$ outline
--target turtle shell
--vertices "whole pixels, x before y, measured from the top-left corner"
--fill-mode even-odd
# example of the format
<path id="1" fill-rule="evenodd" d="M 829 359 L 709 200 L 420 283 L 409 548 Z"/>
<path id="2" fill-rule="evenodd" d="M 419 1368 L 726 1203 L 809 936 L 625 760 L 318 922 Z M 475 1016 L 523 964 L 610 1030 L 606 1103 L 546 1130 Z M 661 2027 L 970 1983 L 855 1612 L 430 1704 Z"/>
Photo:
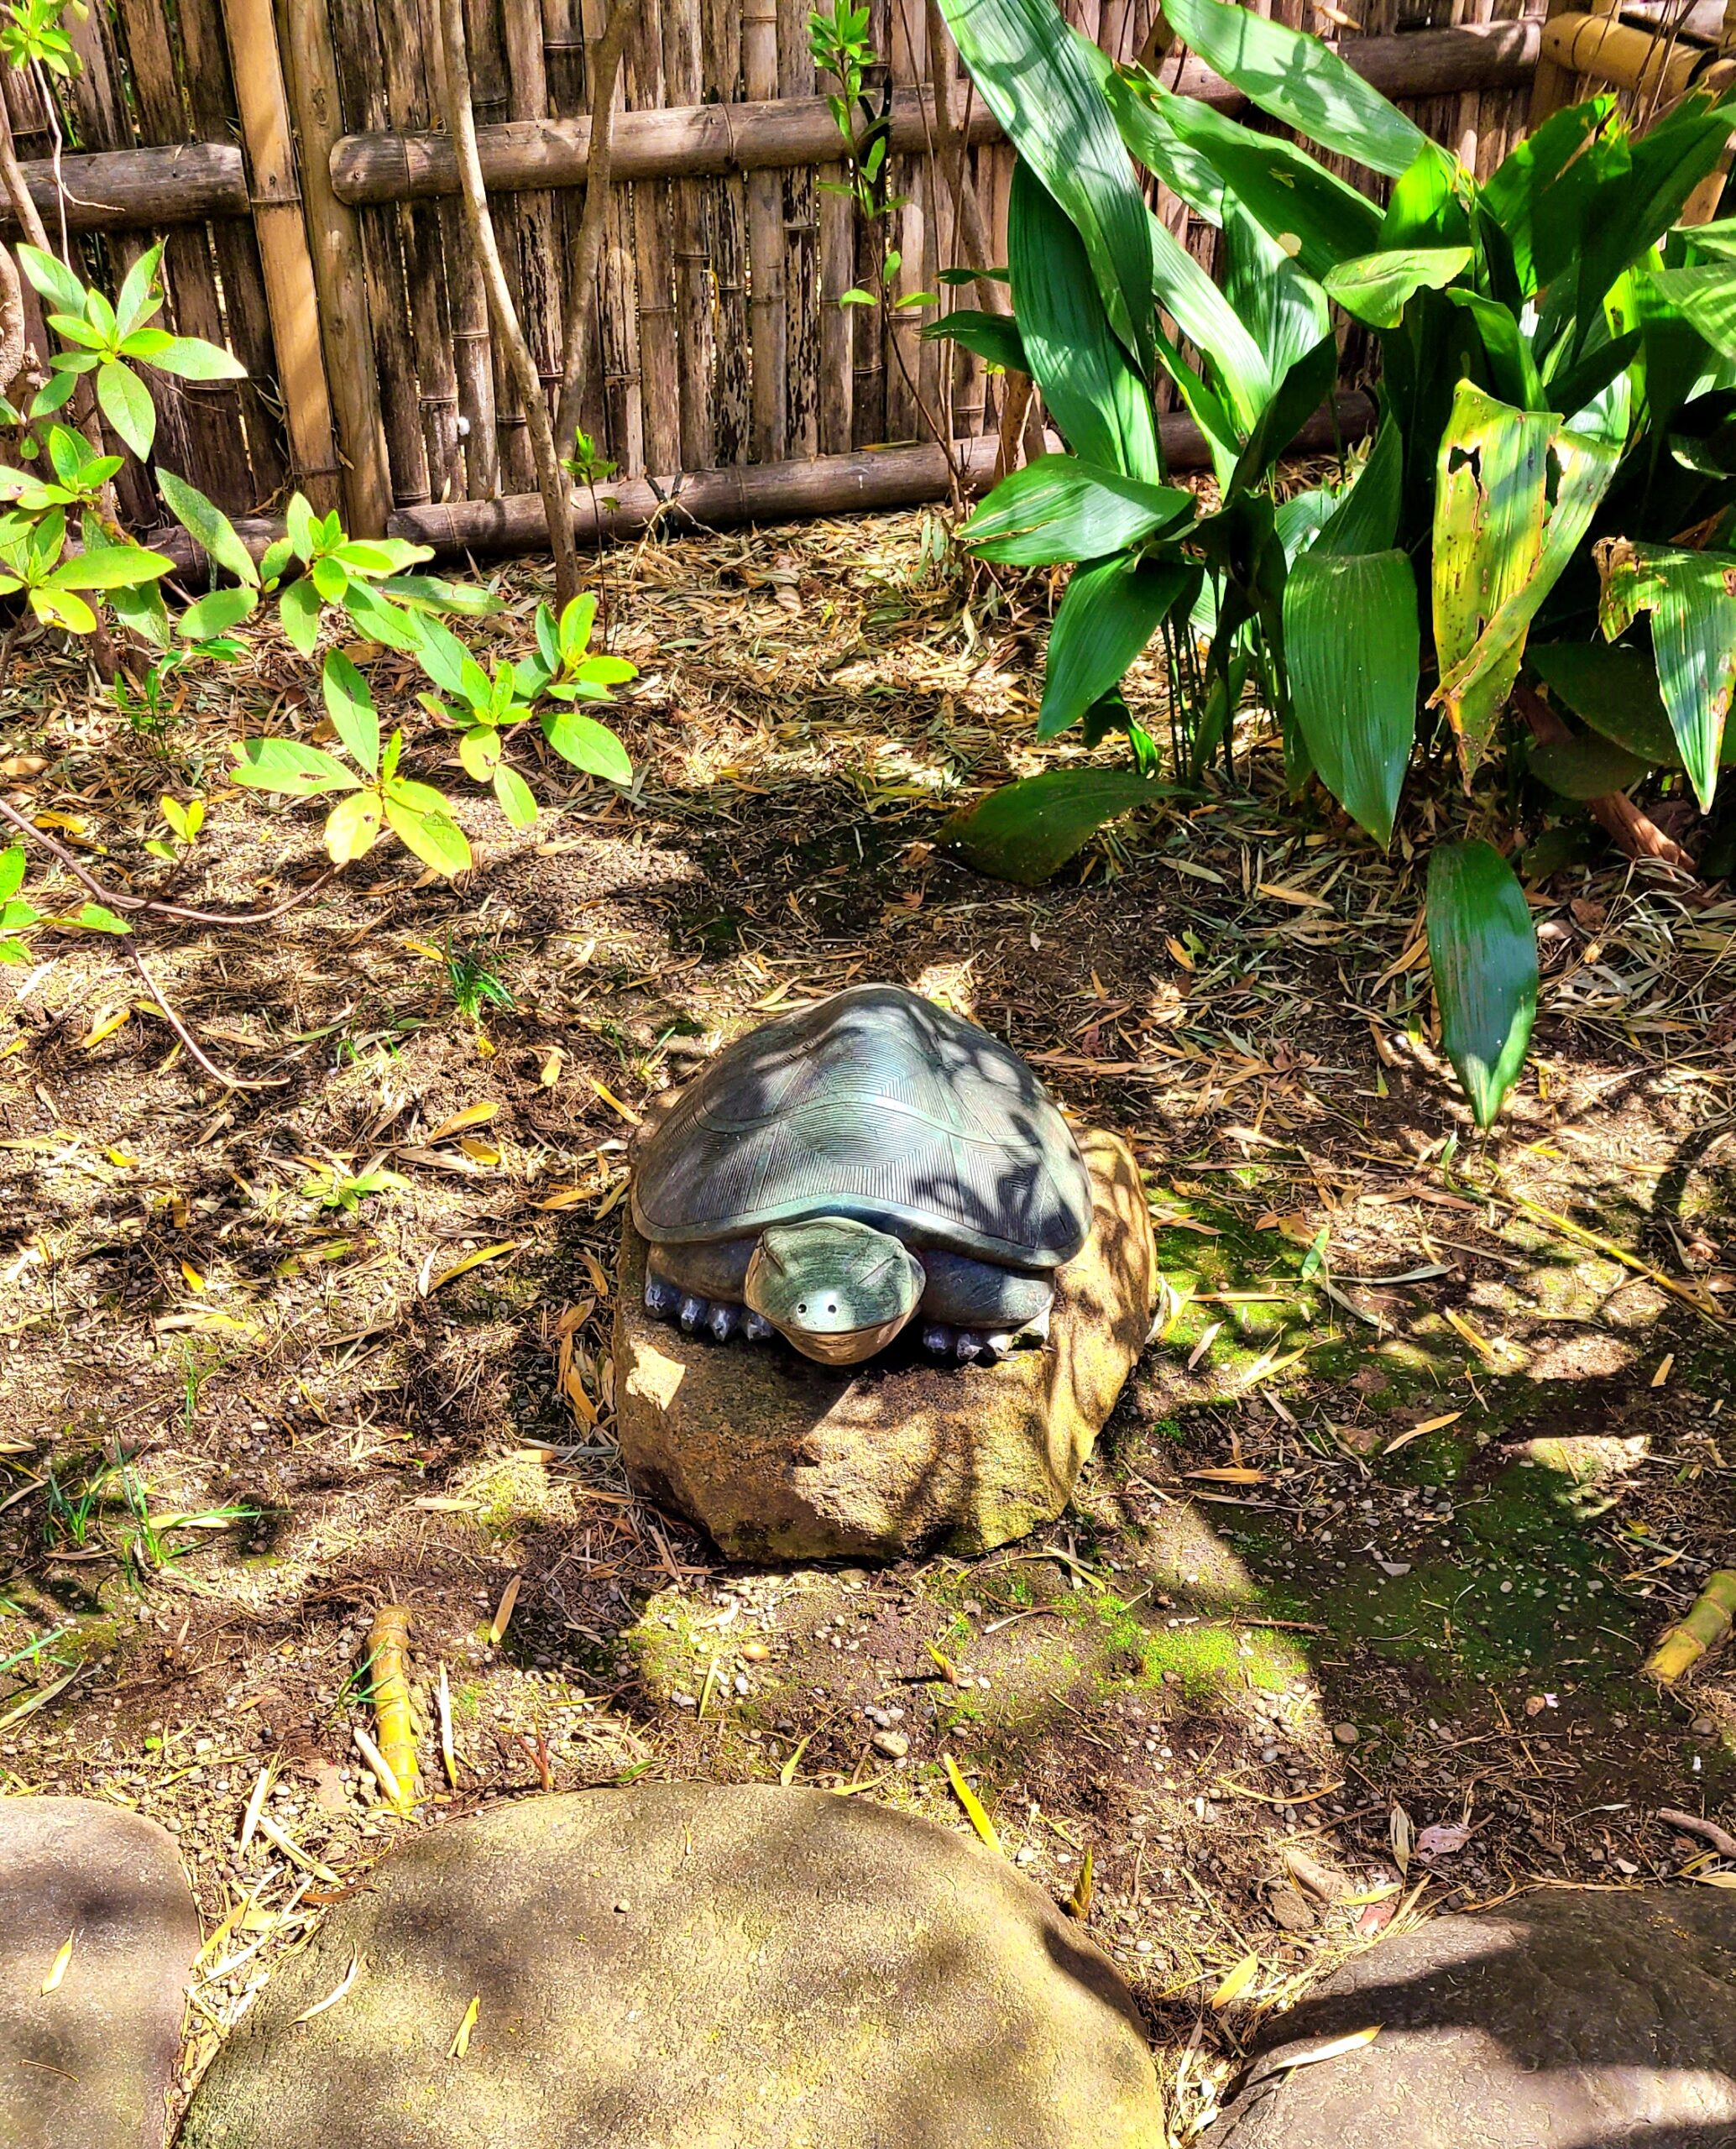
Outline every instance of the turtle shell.
<path id="1" fill-rule="evenodd" d="M 990 1034 L 901 986 L 873 985 L 846 989 L 818 1005 L 771 1021 L 726 1049 L 696 1079 L 646 1143 L 636 1166 L 631 1211 L 641 1234 L 655 1243 L 693 1243 L 754 1233 L 771 1225 L 838 1214 L 886 1230 L 912 1247 L 933 1246 L 1031 1271 L 1054 1269 L 1080 1251 L 1091 1221 L 1090 1182 L 1069 1128 L 1025 1062 Z"/>

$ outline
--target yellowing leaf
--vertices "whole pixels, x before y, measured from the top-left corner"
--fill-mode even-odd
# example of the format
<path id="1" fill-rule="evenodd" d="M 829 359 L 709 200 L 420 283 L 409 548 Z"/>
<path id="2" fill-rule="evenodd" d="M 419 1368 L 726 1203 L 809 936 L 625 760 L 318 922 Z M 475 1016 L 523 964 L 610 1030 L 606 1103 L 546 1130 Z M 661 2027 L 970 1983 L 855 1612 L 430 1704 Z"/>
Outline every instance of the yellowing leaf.
<path id="1" fill-rule="evenodd" d="M 448 2048 L 447 2057 L 461 2059 L 466 2056 L 471 2035 L 478 2019 L 479 2011 L 479 1996 L 473 1996 Z"/>
<path id="2" fill-rule="evenodd" d="M 76 1935 L 69 1935 L 56 1956 L 39 1989 L 41 1995 L 48 1995 L 55 1992 L 61 1984 L 73 1956 Z"/>
<path id="3" fill-rule="evenodd" d="M 363 1959 L 358 1953 L 353 1952 L 348 1969 L 337 1985 L 322 1999 L 313 2004 L 294 2018 L 295 2024 L 305 2023 L 339 2003 L 353 1986 L 359 1972 Z"/>
<path id="4" fill-rule="evenodd" d="M 446 959 L 442 950 L 424 941 L 407 937 L 403 944 L 408 950 L 429 960 L 442 962 Z"/>
<path id="5" fill-rule="evenodd" d="M 137 1169 L 139 1159 L 118 1147 L 110 1147 L 104 1153 L 108 1161 L 118 1169 Z"/>
<path id="6" fill-rule="evenodd" d="M 452 1280 L 475 1268 L 519 1249 L 522 1242 L 510 1241 L 499 1242 L 472 1252 L 432 1278 L 426 1286 L 423 1295 L 431 1295 Z"/>
<path id="7" fill-rule="evenodd" d="M 1251 1953 L 1242 1958 L 1226 1974 L 1211 1995 L 1210 2004 L 1214 2010 L 1222 2010 L 1246 1991 L 1258 1973 L 1260 1963 L 1258 1954 Z"/>
<path id="8" fill-rule="evenodd" d="M 1325 899 L 1307 891 L 1280 884 L 1261 881 L 1256 885 L 1256 894 L 1299 907 L 1330 909 L 1331 906 Z"/>
<path id="9" fill-rule="evenodd" d="M 541 1210 L 557 1210 L 577 1205 L 591 1199 L 586 1191 L 576 1187 L 558 1188 L 546 1199 L 531 1205 L 534 1208 Z"/>
<path id="10" fill-rule="evenodd" d="M 107 1010 L 92 1018 L 92 1028 L 80 1042 L 78 1049 L 89 1051 L 113 1034 L 129 1019 L 133 1012 L 131 1005 L 124 1005 Z"/>
<path id="11" fill-rule="evenodd" d="M 501 1153 L 498 1148 L 478 1137 L 467 1136 L 461 1139 L 458 1146 L 463 1153 L 479 1163 L 489 1166 L 497 1165 L 500 1162 Z"/>
<path id="12" fill-rule="evenodd" d="M 782 1786 L 788 1788 L 793 1781 L 802 1757 L 813 1734 L 809 1733 L 803 1736 L 780 1767 L 779 1780 Z"/>
<path id="13" fill-rule="evenodd" d="M 431 1145 L 490 1121 L 497 1116 L 500 1108 L 497 1101 L 482 1101 L 468 1106 L 439 1125 L 425 1137 L 426 1142 Z"/>
<path id="14" fill-rule="evenodd" d="M 1184 1473 L 1188 1477 L 1244 1485 L 1255 1485 L 1268 1482 L 1268 1473 L 1257 1468 L 1226 1467 L 1198 1469 Z"/>
<path id="15" fill-rule="evenodd" d="M 567 1056 L 562 1048 L 556 1047 L 551 1048 L 546 1058 L 539 1075 L 540 1085 L 546 1088 L 552 1088 L 559 1082 Z"/>
<path id="16" fill-rule="evenodd" d="M 1002 1852 L 1000 1839 L 988 1813 L 949 1754 L 943 1755 L 944 1765 L 953 1791 L 978 1835 L 986 1846 L 997 1854 Z"/>
<path id="17" fill-rule="evenodd" d="M 204 1275 L 184 1259 L 180 1264 L 180 1271 L 188 1287 L 193 1292 L 201 1294 L 207 1289 L 207 1281 Z"/>
<path id="18" fill-rule="evenodd" d="M 604 1084 L 593 1078 L 593 1086 L 599 1096 L 625 1122 L 635 1126 L 643 1124 L 642 1116 L 638 1111 L 619 1098 Z"/>
<path id="19" fill-rule="evenodd" d="M 489 1639 L 491 1645 L 498 1645 L 504 1635 L 510 1621 L 521 1585 L 521 1576 L 515 1573 L 509 1580 L 503 1592 L 490 1626 Z"/>
<path id="20" fill-rule="evenodd" d="M 1431 1432 L 1441 1430 L 1458 1421 L 1464 1414 L 1460 1409 L 1426 1420 L 1397 1435 L 1388 1443 L 1383 1452 L 1391 1454 L 1410 1442 Z"/>

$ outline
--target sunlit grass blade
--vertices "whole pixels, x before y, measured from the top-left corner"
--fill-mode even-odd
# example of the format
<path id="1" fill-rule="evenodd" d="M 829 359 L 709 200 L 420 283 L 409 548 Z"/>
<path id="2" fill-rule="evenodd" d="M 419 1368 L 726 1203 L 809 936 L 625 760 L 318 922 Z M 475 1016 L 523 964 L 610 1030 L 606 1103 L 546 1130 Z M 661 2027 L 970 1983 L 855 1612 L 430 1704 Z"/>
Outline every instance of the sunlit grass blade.
<path id="1" fill-rule="evenodd" d="M 1474 841 L 1440 846 L 1430 855 L 1426 902 L 1427 939 L 1445 1050 L 1461 1083 L 1480 1129 L 1491 1125 L 1524 1063 L 1536 1009 L 1538 971 L 1535 936 L 1523 891 L 1505 860 L 1488 843 Z"/>

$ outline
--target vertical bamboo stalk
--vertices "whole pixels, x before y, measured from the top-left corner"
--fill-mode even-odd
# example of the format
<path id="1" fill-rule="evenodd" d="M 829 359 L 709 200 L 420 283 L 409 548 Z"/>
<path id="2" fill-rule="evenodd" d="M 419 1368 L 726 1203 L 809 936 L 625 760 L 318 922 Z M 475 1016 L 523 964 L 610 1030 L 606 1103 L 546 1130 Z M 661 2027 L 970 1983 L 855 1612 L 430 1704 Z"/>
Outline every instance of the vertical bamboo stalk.
<path id="1" fill-rule="evenodd" d="M 557 118 L 578 117 L 588 109 L 587 71 L 583 16 L 578 0 L 543 0 L 544 55 L 552 112 Z M 583 358 L 585 391 L 578 423 L 595 442 L 605 443 L 609 434 L 600 350 L 598 294 L 587 295 L 580 327 L 585 346 Z M 578 249 L 584 196 L 580 189 L 562 189 L 555 197 L 561 260 L 570 264 Z"/>
<path id="2" fill-rule="evenodd" d="M 464 0 L 464 24 L 476 121 L 479 127 L 506 121 L 510 103 L 505 50 L 494 0 Z M 496 446 L 501 486 L 508 494 L 536 489 L 535 463 L 520 392 L 501 342 L 493 333 L 491 322 L 489 351 L 496 421 Z M 516 206 L 510 196 L 491 206 L 505 272 L 515 310 L 523 323 L 519 225 Z"/>
<path id="3" fill-rule="evenodd" d="M 680 468 L 689 472 L 711 468 L 714 459 L 712 379 L 714 356 L 711 264 L 707 223 L 707 187 L 698 178 L 674 180 L 669 188 L 675 278 L 677 358 L 680 379 Z M 699 10 L 695 0 L 677 0 L 665 10 L 663 21 L 665 94 L 671 106 L 696 105 L 700 102 L 703 80 Z"/>
<path id="4" fill-rule="evenodd" d="M 418 389 L 418 407 L 431 496 L 442 501 L 465 496 L 464 469 L 458 426 L 458 396 L 441 204 L 433 201 L 400 204 L 397 233 L 404 262 Z M 424 131 L 432 125 L 437 111 L 438 39 L 426 37 L 416 0 L 410 0 L 410 20 L 384 22 L 381 42 L 385 107 L 390 125 L 407 131 Z"/>
<path id="5" fill-rule="evenodd" d="M 785 453 L 787 366 L 782 175 L 756 170 L 748 174 L 749 332 L 752 368 L 750 395 L 752 460 L 766 463 L 782 459 Z M 745 95 L 750 102 L 777 97 L 777 0 L 742 0 L 742 53 Z"/>
<path id="6" fill-rule="evenodd" d="M 813 457 L 818 450 L 818 392 L 821 353 L 817 296 L 818 217 L 814 171 L 810 168 L 795 168 L 784 172 L 782 207 L 785 242 L 786 356 L 787 378 L 785 452 L 791 457 Z M 778 71 L 777 94 L 783 98 L 809 97 L 814 94 L 815 77 L 807 30 L 808 0 L 779 0 L 777 27 Z"/>
<path id="7" fill-rule="evenodd" d="M 745 461 L 750 442 L 749 347 L 745 285 L 745 195 L 741 176 L 732 170 L 710 184 L 709 225 L 716 304 L 716 352 L 713 431 L 714 458 L 719 466 Z M 737 0 L 705 0 L 703 59 L 706 98 L 729 104 L 741 97 L 741 20 Z"/>
<path id="8" fill-rule="evenodd" d="M 603 380 L 608 412 L 610 453 L 625 476 L 641 474 L 646 467 L 645 416 L 639 312 L 639 276 L 630 187 L 614 188 L 608 210 L 599 297 Z M 594 54 L 607 26 L 607 0 L 583 0 L 588 84 L 595 82 Z M 625 81 L 617 81 L 617 106 L 625 104 Z"/>
<path id="9" fill-rule="evenodd" d="M 248 156 L 255 227 L 283 395 L 292 474 L 316 507 L 327 508 L 337 501 L 338 458 L 332 404 L 321 343 L 322 322 L 328 338 L 348 294 L 330 257 L 342 253 L 332 213 L 349 216 L 332 197 L 326 157 L 340 127 L 333 95 L 327 139 L 321 139 L 319 86 L 325 0 L 300 0 L 295 73 L 304 92 L 296 101 L 308 190 L 306 223 L 271 0 L 222 0 L 242 134 Z M 364 369 L 342 378 L 337 416 L 351 478 L 345 487 L 348 517 L 353 531 L 382 531 L 390 502 L 382 461 L 369 454 L 379 426 L 371 374 Z M 324 280 L 309 249 L 309 233 L 322 234 L 328 274 Z M 334 369 L 358 355 L 347 337 L 333 353 Z M 346 325 L 365 327 L 365 309 L 358 299 Z"/>
<path id="10" fill-rule="evenodd" d="M 878 306 L 863 306 L 851 309 L 854 348 L 852 401 L 852 444 L 865 447 L 882 442 L 887 435 L 884 342 Z M 869 291 L 878 291 L 883 231 L 858 218 L 855 223 L 855 285 Z M 869 0 L 868 38 L 875 53 L 885 55 L 888 51 L 890 0 Z M 891 172 L 883 165 L 881 183 L 890 191 Z M 886 77 L 877 71 L 872 81 L 876 91 Z"/>
<path id="11" fill-rule="evenodd" d="M 853 286 L 855 264 L 855 210 L 849 196 L 820 191 L 818 197 L 819 269 L 818 445 L 820 454 L 847 452 L 853 442 L 855 308 L 841 304 L 843 294 Z M 841 163 L 821 167 L 821 180 L 843 185 L 845 168 Z"/>
<path id="12" fill-rule="evenodd" d="M 558 399 L 562 353 L 566 253 L 557 246 L 556 204 L 551 191 L 518 192 L 510 198 L 517 243 L 521 322 L 552 410 Z M 540 0 L 501 0 L 510 117 L 514 121 L 540 120 L 548 116 L 549 101 Z M 557 442 L 557 452 L 564 458 L 571 452 L 572 442 Z"/>
<path id="13" fill-rule="evenodd" d="M 232 385 L 244 433 L 250 479 L 249 494 L 237 505 L 264 506 L 282 492 L 287 473 L 281 420 L 270 388 L 277 367 L 257 241 L 252 223 L 243 217 L 214 220 L 211 233 L 228 341 L 248 378 Z M 234 132 L 235 93 L 223 32 L 220 0 L 180 0 L 179 13 L 189 122 L 196 139 L 227 140 Z"/>
<path id="14" fill-rule="evenodd" d="M 638 182 L 631 188 L 639 284 L 639 330 L 646 465 L 655 474 L 672 473 L 681 468 L 681 410 L 667 185 Z M 661 8 L 658 0 L 641 0 L 637 35 L 630 44 L 630 104 L 636 109 L 659 109 L 664 102 Z M 674 6 L 689 5 L 689 0 L 672 0 Z"/>
<path id="15" fill-rule="evenodd" d="M 886 405 L 886 439 L 895 442 L 914 440 L 923 434 L 916 391 L 923 359 L 917 312 L 892 310 L 883 314 Z M 890 222 L 891 243 L 902 259 L 892 286 L 894 297 L 918 290 L 928 231 L 924 198 L 927 160 L 918 152 L 889 159 L 892 194 L 906 197 L 905 205 Z M 912 0 L 892 0 L 889 52 L 895 89 L 917 87 L 922 81 L 924 39 L 920 19 L 912 20 Z"/>

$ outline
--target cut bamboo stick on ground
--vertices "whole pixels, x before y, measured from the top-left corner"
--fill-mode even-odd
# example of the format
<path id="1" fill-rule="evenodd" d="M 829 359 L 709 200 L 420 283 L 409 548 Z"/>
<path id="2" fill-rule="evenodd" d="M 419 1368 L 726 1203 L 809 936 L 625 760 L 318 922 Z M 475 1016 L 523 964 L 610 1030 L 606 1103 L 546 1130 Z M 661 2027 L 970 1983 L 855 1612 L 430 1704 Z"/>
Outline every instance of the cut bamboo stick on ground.
<path id="1" fill-rule="evenodd" d="M 399 1812 L 410 1812 L 416 1803 L 418 1765 L 408 1674 L 409 1612 L 402 1606 L 390 1604 L 379 1608 L 370 1629 L 368 1648 L 379 1749 L 396 1787 L 396 1795 L 387 1790 Z"/>
<path id="2" fill-rule="evenodd" d="M 1687 1613 L 1666 1630 L 1645 1664 L 1646 1673 L 1663 1684 L 1673 1684 L 1727 1638 L 1736 1618 L 1736 1571 L 1726 1569 L 1712 1572 Z"/>

